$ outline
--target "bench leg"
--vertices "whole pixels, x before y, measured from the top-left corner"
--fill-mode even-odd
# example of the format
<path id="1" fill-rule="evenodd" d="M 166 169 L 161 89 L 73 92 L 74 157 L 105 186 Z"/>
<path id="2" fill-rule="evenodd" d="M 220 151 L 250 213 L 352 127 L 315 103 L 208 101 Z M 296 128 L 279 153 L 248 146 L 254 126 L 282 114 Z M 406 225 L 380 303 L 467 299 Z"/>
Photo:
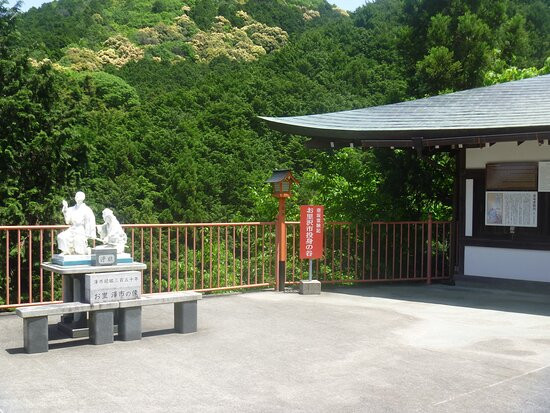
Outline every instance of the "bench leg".
<path id="1" fill-rule="evenodd" d="M 118 311 L 119 318 L 118 323 L 118 339 L 125 341 L 140 340 L 142 336 L 142 307 L 140 306 L 133 307 L 121 308 Z"/>
<path id="2" fill-rule="evenodd" d="M 197 301 L 190 301 L 186 302 L 182 302 L 174 303 L 174 327 L 177 333 L 191 333 L 197 331 Z"/>
<path id="3" fill-rule="evenodd" d="M 42 317 L 23 318 L 24 326 L 24 347 L 26 352 L 30 354 L 35 353 L 48 352 L 48 316 L 40 316 Z"/>
<path id="4" fill-rule="evenodd" d="M 92 344 L 96 345 L 112 343 L 114 340 L 114 310 L 101 310 L 97 311 L 90 311 L 89 333 Z"/>

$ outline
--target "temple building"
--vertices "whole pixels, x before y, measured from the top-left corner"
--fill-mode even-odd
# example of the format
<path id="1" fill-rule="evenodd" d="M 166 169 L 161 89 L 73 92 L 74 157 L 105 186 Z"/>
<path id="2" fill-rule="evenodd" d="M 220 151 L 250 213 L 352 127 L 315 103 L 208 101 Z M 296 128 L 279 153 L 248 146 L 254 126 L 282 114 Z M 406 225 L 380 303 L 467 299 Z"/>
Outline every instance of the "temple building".
<path id="1" fill-rule="evenodd" d="M 454 272 L 459 275 L 531 281 L 550 282 L 550 74 L 537 77 L 399 103 L 354 110 L 315 115 L 288 117 L 262 117 L 271 128 L 282 132 L 310 137 L 307 147 L 322 149 L 334 149 L 351 146 L 367 149 L 376 147 L 397 148 L 410 148 L 421 156 L 438 151 L 447 151 L 456 156 L 454 217 L 458 232 Z"/>

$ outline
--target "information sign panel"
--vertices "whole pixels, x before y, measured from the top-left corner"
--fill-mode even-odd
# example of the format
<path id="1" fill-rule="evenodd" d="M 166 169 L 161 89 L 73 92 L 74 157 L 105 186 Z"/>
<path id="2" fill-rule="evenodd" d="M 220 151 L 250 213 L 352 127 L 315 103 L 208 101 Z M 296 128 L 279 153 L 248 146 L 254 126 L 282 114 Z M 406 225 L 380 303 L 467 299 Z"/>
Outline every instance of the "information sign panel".
<path id="1" fill-rule="evenodd" d="M 324 216 L 324 206 L 314 205 L 306 205 L 300 207 L 300 259 L 318 259 L 322 257 L 323 253 Z"/>
<path id="2" fill-rule="evenodd" d="M 538 166 L 536 162 L 507 162 L 505 163 L 488 163 L 486 166 L 486 190 L 493 191 L 537 191 L 537 185 Z"/>
<path id="3" fill-rule="evenodd" d="M 537 227 L 537 201 L 538 199 L 537 192 L 529 191 L 508 192 L 504 191 L 500 192 L 492 191 L 486 192 L 486 204 L 485 225 L 490 226 Z"/>

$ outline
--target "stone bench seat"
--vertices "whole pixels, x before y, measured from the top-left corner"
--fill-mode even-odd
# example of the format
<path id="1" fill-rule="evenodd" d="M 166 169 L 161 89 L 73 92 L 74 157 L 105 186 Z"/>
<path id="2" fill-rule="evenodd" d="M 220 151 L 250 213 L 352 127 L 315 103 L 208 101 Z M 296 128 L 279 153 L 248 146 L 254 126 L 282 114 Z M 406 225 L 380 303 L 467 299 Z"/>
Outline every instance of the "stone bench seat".
<path id="1" fill-rule="evenodd" d="M 138 299 L 126 300 L 118 302 L 121 308 L 137 306 L 143 306 L 164 304 L 182 302 L 191 301 L 195 301 L 202 298 L 202 294 L 191 291 L 187 291 L 183 292 L 170 292 L 147 294 L 142 294 L 141 298 Z"/>
<path id="2" fill-rule="evenodd" d="M 100 310 L 119 309 L 119 302 L 113 302 L 92 304 L 77 302 L 69 302 L 67 303 L 63 303 L 33 306 L 29 307 L 24 307 L 16 309 L 16 314 L 24 319 L 45 316 L 51 316 L 79 312 L 87 312 Z"/>
<path id="3" fill-rule="evenodd" d="M 71 302 L 18 308 L 15 313 L 22 318 L 24 323 L 24 349 L 28 353 L 48 352 L 48 316 L 60 315 L 69 313 L 86 312 L 90 313 L 89 327 L 90 337 L 92 344 L 105 344 L 113 342 L 114 311 L 118 310 L 118 338 L 124 341 L 137 340 L 141 339 L 142 334 L 141 317 L 141 310 L 143 306 L 174 303 L 174 328 L 177 333 L 191 333 L 197 331 L 197 301 L 202 298 L 202 294 L 191 291 L 184 292 L 172 292 L 153 294 L 145 294 L 139 299 L 91 304 L 78 302 Z"/>

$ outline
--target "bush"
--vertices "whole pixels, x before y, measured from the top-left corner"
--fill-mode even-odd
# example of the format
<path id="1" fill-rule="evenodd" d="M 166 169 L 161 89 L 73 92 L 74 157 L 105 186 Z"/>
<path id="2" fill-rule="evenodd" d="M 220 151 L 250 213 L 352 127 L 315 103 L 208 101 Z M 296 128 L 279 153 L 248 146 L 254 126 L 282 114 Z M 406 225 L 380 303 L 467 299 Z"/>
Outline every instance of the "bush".
<path id="1" fill-rule="evenodd" d="M 91 83 L 95 89 L 96 96 L 104 102 L 106 106 L 111 107 L 135 106 L 139 104 L 139 97 L 135 89 L 119 77 L 105 72 L 90 72 L 85 75 L 91 80 Z"/>

